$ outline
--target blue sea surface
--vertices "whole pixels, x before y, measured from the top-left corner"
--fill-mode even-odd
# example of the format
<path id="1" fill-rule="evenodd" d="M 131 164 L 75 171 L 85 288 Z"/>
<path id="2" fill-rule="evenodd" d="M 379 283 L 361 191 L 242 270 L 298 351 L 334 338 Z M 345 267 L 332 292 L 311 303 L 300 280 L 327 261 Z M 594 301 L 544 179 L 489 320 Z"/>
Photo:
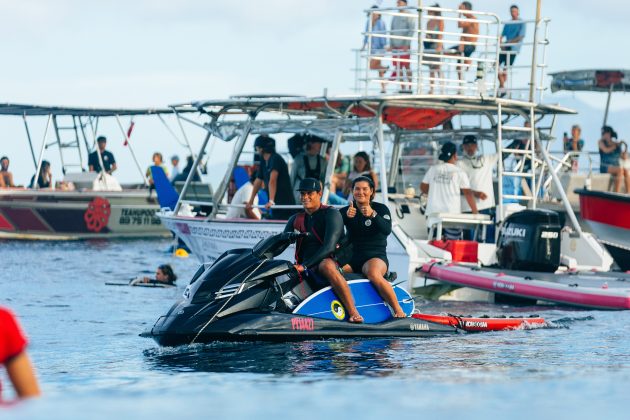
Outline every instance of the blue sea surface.
<path id="1" fill-rule="evenodd" d="M 518 307 L 463 303 L 420 303 L 420 309 L 426 313 L 495 314 L 538 314 L 554 322 L 551 328 L 415 339 L 332 340 L 295 343 L 219 343 L 160 349 L 153 341 L 138 336 L 177 300 L 197 266 L 196 258 L 176 259 L 166 252 L 170 241 L 48 242 L 0 242 L 3 271 L 0 280 L 0 304 L 13 308 L 30 338 L 29 353 L 34 361 L 44 397 L 0 409 L 0 418 L 29 419 L 68 419 L 255 418 L 381 418 L 500 419 L 563 418 L 629 418 L 627 402 L 630 398 L 630 312 L 585 311 L 558 307 Z M 177 288 L 165 289 L 104 285 L 108 282 L 125 282 L 138 275 L 150 275 L 160 263 L 171 263 L 180 277 Z M 3 397 L 12 397 L 3 372 Z"/>

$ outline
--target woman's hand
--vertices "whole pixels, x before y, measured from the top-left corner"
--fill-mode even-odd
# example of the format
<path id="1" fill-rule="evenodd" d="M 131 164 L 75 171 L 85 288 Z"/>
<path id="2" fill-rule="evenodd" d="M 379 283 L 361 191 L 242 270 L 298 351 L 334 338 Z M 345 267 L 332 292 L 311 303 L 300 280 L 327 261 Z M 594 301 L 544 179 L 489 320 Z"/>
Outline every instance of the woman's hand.
<path id="1" fill-rule="evenodd" d="M 367 205 L 363 206 L 360 207 L 360 210 L 364 217 L 371 217 L 374 211 L 371 207 L 369 203 Z"/>
<path id="2" fill-rule="evenodd" d="M 354 218 L 356 215 L 357 210 L 356 209 L 353 204 L 353 201 L 350 201 L 348 209 L 346 214 L 348 218 Z"/>

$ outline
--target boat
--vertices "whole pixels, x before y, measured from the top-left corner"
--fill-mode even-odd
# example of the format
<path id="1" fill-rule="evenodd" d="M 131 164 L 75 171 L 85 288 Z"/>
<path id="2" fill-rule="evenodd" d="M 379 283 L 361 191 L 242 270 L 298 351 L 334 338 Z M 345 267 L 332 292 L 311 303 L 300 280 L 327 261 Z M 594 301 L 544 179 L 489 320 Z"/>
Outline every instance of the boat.
<path id="1" fill-rule="evenodd" d="M 548 151 L 556 116 L 575 113 L 571 109 L 543 102 L 544 84 L 537 85 L 538 70 L 545 67 L 539 60 L 535 48 L 545 48 L 547 40 L 526 40 L 533 50 L 527 81 L 522 87 L 514 80 L 508 97 L 500 96 L 496 79 L 499 40 L 487 35 L 498 42 L 478 42 L 479 55 L 472 58 L 479 71 L 478 77 L 461 81 L 453 74 L 437 81 L 430 76 L 428 68 L 436 63 L 452 69 L 458 63 L 453 57 L 438 55 L 426 61 L 417 44 L 410 52 L 420 56 L 420 66 L 411 69 L 413 92 L 376 94 L 373 87 L 396 82 L 372 76 L 369 71 L 370 59 L 391 60 L 387 53 L 361 52 L 364 72 L 358 72 L 357 84 L 363 87 L 353 94 L 313 96 L 261 94 L 178 103 L 171 106 L 176 111 L 195 111 L 211 119 L 195 126 L 205 129 L 205 139 L 197 156 L 201 156 L 212 140 L 234 145 L 226 171 L 211 200 L 200 202 L 180 198 L 172 209 L 162 209 L 158 214 L 164 225 L 189 247 L 201 263 L 210 263 L 231 249 L 252 247 L 259 240 L 281 232 L 287 221 L 272 219 L 254 220 L 226 218 L 226 210 L 243 204 L 229 203 L 226 193 L 233 171 L 240 166 L 254 163 L 242 159 L 256 135 L 272 135 L 313 134 L 328 141 L 321 151 L 330 155 L 324 185 L 324 203 L 330 195 L 330 181 L 341 146 L 367 150 L 372 156 L 381 187 L 374 199 L 387 205 L 392 215 L 393 232 L 388 239 L 388 254 L 391 270 L 399 274 L 404 290 L 422 294 L 426 281 L 418 269 L 431 260 L 454 261 L 453 253 L 432 241 L 445 227 L 476 229 L 481 239 L 489 225 L 501 226 L 511 214 L 524 208 L 538 210 L 538 198 L 545 195 L 548 188 L 555 188 L 560 196 L 566 224 L 558 229 L 560 262 L 568 269 L 607 271 L 611 268 L 612 260 L 606 250 L 589 233 L 582 231 Z M 436 161 L 440 143 L 459 138 L 472 133 L 493 152 L 521 156 L 532 161 L 534 170 L 528 173 L 522 166 L 507 170 L 499 158 L 497 167 L 496 219 L 492 220 L 488 215 L 424 214 L 425 200 L 416 191 L 428 167 Z M 497 264 L 496 245 L 491 239 L 475 243 L 475 261 L 484 268 Z M 529 191 L 504 191 L 502 179 L 509 177 L 530 186 Z M 487 13 L 472 12 L 480 16 L 479 25 L 496 28 L 502 23 Z M 456 21 L 461 18 L 458 9 L 430 8 L 441 13 L 443 18 Z M 526 149 L 512 149 L 509 143 L 526 138 L 529 143 Z M 427 21 L 422 14 L 415 17 L 420 38 Z M 369 9 L 367 13 L 396 14 L 398 9 Z M 290 259 L 294 251 L 289 247 L 281 257 Z M 178 115 L 183 124 L 192 123 L 185 115 Z M 275 206 L 280 209 L 301 207 Z M 522 97 L 526 85 L 528 94 Z"/>
<path id="2" fill-rule="evenodd" d="M 630 224 L 626 223 L 630 216 L 630 192 L 622 193 L 611 192 L 611 175 L 598 173 L 598 165 L 595 159 L 599 159 L 599 153 L 581 153 L 570 153 L 562 160 L 577 159 L 586 154 L 589 163 L 587 174 L 583 174 L 566 171 L 563 175 L 565 188 L 570 194 L 573 206 L 578 208 L 582 219 L 588 229 L 594 233 L 599 241 L 604 244 L 620 270 L 625 271 L 630 270 Z M 602 126 L 607 124 L 610 105 L 613 93 L 620 92 L 626 92 L 630 90 L 630 69 L 587 69 L 557 72 L 550 74 L 553 78 L 551 84 L 552 91 L 577 91 L 606 93 L 607 97 Z"/>
<path id="3" fill-rule="evenodd" d="M 31 148 L 35 173 L 39 172 L 46 151 L 54 147 L 58 149 L 64 178 L 56 187 L 48 189 L 30 188 L 0 188 L 0 238 L 11 239 L 54 240 L 169 237 L 169 233 L 156 214 L 159 208 L 155 195 L 151 193 L 144 172 L 137 163 L 130 138 L 133 125 L 127 130 L 123 128 L 120 118 L 125 116 L 134 117 L 172 115 L 172 109 L 81 108 L 17 104 L 0 104 L 0 115 L 20 117 L 24 119 L 27 137 Z M 141 175 L 141 183 L 121 185 L 110 175 L 86 172 L 84 157 L 95 149 L 98 123 L 101 118 L 115 118 L 128 149 L 132 155 Z M 47 119 L 46 129 L 37 157 L 28 120 L 42 117 Z M 54 133 L 54 139 L 50 140 L 50 133 Z"/>
<path id="4" fill-rule="evenodd" d="M 582 189 L 575 190 L 579 196 L 581 215 L 600 241 L 604 244 L 620 269 L 624 271 L 630 271 L 630 195 L 628 194 Z"/>
<path id="5" fill-rule="evenodd" d="M 539 301 L 589 309 L 622 310 L 630 309 L 630 275 L 620 273 L 615 276 L 602 276 L 592 272 L 584 273 L 580 272 L 562 273 L 533 273 L 529 271 L 500 270 L 474 267 L 453 263 L 443 263 L 437 262 L 423 265 L 422 271 L 427 278 L 434 279 L 450 284 L 477 289 L 497 294 L 526 299 L 525 303 L 534 304 Z"/>
<path id="6" fill-rule="evenodd" d="M 491 321 L 492 328 L 488 328 L 488 321 L 465 320 L 463 325 L 447 322 L 440 316 L 430 319 L 420 315 L 413 315 L 415 301 L 401 286 L 393 286 L 397 298 L 407 318 L 394 318 L 391 309 L 386 305 L 368 280 L 352 274 L 346 277 L 357 308 L 364 318 L 364 324 L 347 323 L 348 313 L 329 286 L 319 290 L 308 280 L 300 277 L 290 261 L 275 258 L 303 234 L 287 232 L 271 236 L 258 242 L 253 249 L 235 249 L 227 252 L 213 262 L 201 265 L 183 294 L 183 298 L 173 305 L 166 315 L 160 317 L 150 330 L 143 332 L 141 336 L 154 339 L 161 346 L 171 346 L 218 341 L 293 341 L 334 338 L 420 337 L 452 335 L 467 330 L 475 331 L 507 329 L 508 321 Z M 508 325 L 523 326 L 523 318 L 511 321 Z M 541 324 L 540 318 L 531 318 L 531 323 Z"/>

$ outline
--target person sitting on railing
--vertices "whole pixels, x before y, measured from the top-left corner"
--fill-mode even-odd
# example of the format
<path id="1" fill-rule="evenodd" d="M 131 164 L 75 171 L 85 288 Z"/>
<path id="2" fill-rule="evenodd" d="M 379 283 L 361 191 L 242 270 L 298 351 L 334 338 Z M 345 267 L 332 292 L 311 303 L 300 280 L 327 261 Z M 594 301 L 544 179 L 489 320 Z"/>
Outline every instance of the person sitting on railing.
<path id="1" fill-rule="evenodd" d="M 604 126 L 602 129 L 602 136 L 598 143 L 600 158 L 600 173 L 606 173 L 611 174 L 614 178 L 614 192 L 620 192 L 622 183 L 625 181 L 626 192 L 630 194 L 630 172 L 620 166 L 620 160 L 622 148 L 621 142 L 614 141 L 617 139 L 617 133 L 609 126 Z"/>
<path id="2" fill-rule="evenodd" d="M 400 91 L 404 93 L 410 93 L 412 78 L 410 64 L 411 57 L 409 52 L 412 38 L 416 27 L 413 15 L 406 9 L 407 5 L 407 0 L 397 0 L 397 5 L 400 9 L 398 14 L 393 16 L 391 22 L 390 37 L 390 48 L 393 54 L 394 69 L 390 77 L 398 82 L 402 82 L 399 86 Z M 404 14 L 409 16 L 401 16 L 400 14 Z M 403 36 L 404 39 L 398 38 Z"/>
<path id="3" fill-rule="evenodd" d="M 462 214 L 460 196 L 463 194 L 473 214 L 477 214 L 478 212 L 475 200 L 470 186 L 470 182 L 467 175 L 461 168 L 456 165 L 457 159 L 456 145 L 451 142 L 447 142 L 442 146 L 440 154 L 438 158 L 441 162 L 430 167 L 421 183 L 420 188 L 421 192 L 428 195 L 425 214 L 429 216 L 436 213 Z M 450 229 L 444 229 L 444 235 L 446 239 L 461 239 L 462 229 Z"/>
<path id="4" fill-rule="evenodd" d="M 350 263 L 343 266 L 344 271 L 350 273 L 359 273 L 364 275 L 368 278 L 379 294 L 394 311 L 394 317 L 406 317 L 405 313 L 398 302 L 392 286 L 385 278 L 389 264 L 386 251 L 387 243 L 387 237 L 392 233 L 392 224 L 390 211 L 386 205 L 373 201 L 375 194 L 374 184 L 370 178 L 362 176 L 353 180 L 353 200 L 345 207 L 340 210 L 352 247 L 352 255 Z"/>
<path id="5" fill-rule="evenodd" d="M 257 220 L 261 220 L 262 216 L 260 209 L 252 206 L 258 206 L 258 195 L 255 196 L 251 207 L 247 205 L 252 194 L 256 177 L 257 167 L 253 167 L 249 170 L 250 179 L 237 189 L 231 201 L 231 205 L 245 205 L 245 207 L 229 207 L 226 214 L 226 218 L 230 219 L 233 218 L 245 218 Z"/>
<path id="6" fill-rule="evenodd" d="M 348 321 L 352 323 L 363 323 L 363 318 L 359 313 L 355 305 L 351 290 L 342 274 L 340 266 L 345 263 L 338 260 L 339 245 L 344 234 L 344 226 L 342 216 L 337 209 L 322 204 L 322 184 L 318 179 L 306 178 L 301 181 L 298 187 L 304 211 L 293 215 L 288 221 L 285 227 L 284 232 L 292 232 L 296 231 L 310 234 L 296 241 L 296 248 L 295 252 L 296 262 L 294 266 L 300 276 L 304 275 L 322 287 L 329 283 L 335 293 L 341 301 L 348 314 Z"/>
<path id="7" fill-rule="evenodd" d="M 102 171 L 99 156 L 99 150 L 101 156 L 105 172 L 112 174 L 117 168 L 116 161 L 113 154 L 106 149 L 107 140 L 105 136 L 99 136 L 97 139 L 97 145 L 98 149 L 89 154 L 88 159 L 88 168 L 90 172 L 95 172 L 99 173 Z"/>
<path id="8" fill-rule="evenodd" d="M 428 10 L 428 16 L 435 16 L 428 20 L 426 27 L 427 32 L 425 38 L 428 39 L 423 42 L 423 48 L 425 53 L 434 54 L 438 54 L 442 52 L 443 48 L 442 42 L 444 29 L 444 22 L 441 18 L 441 11 L 437 10 Z M 442 79 L 441 65 L 437 64 L 429 64 L 430 75 L 429 94 L 433 94 L 434 86 L 440 82 L 432 79 Z M 422 59 L 426 62 L 438 62 L 439 64 L 440 59 L 435 57 L 425 57 Z M 432 7 L 439 8 L 440 4 L 436 3 Z"/>
<path id="9" fill-rule="evenodd" d="M 276 152 L 274 139 L 266 135 L 260 135 L 255 140 L 254 146 L 257 154 L 261 155 L 260 165 L 254 185 L 253 191 L 247 204 L 247 208 L 251 208 L 259 190 L 264 186 L 269 198 L 265 207 L 270 210 L 275 205 L 295 205 L 294 195 L 293 194 L 287 165 L 284 159 Z M 286 220 L 296 211 L 289 209 L 272 210 L 271 218 L 282 220 Z"/>
<path id="10" fill-rule="evenodd" d="M 0 187 L 15 187 L 13 179 L 13 173 L 8 170 L 10 162 L 8 156 L 3 156 L 0 160 Z"/>
<path id="11" fill-rule="evenodd" d="M 297 188 L 301 180 L 307 178 L 312 178 L 317 179 L 323 182 L 326 174 L 326 159 L 320 154 L 322 146 L 325 140 L 317 136 L 307 134 L 305 137 L 306 142 L 305 146 L 305 150 L 298 154 L 294 159 L 290 177 L 293 188 Z M 299 192 L 295 190 L 295 196 L 296 202 L 299 201 Z"/>
<path id="12" fill-rule="evenodd" d="M 467 21 L 458 21 L 458 27 L 462 29 L 462 34 L 460 38 L 461 44 L 450 48 L 453 50 L 452 55 L 459 55 L 466 58 L 470 57 L 477 47 L 473 43 L 477 41 L 479 33 L 479 24 L 476 20 L 476 16 L 468 11 L 472 11 L 472 3 L 465 1 L 460 4 L 459 9 L 463 11 L 460 12 Z M 458 62 L 458 76 L 459 80 L 463 80 L 463 75 L 464 67 L 471 64 L 471 60 L 465 59 L 460 59 Z"/>
<path id="13" fill-rule="evenodd" d="M 382 60 L 374 57 L 375 56 L 383 56 L 385 52 L 387 43 L 386 38 L 387 31 L 386 26 L 381 18 L 381 14 L 376 11 L 372 11 L 370 14 L 370 19 L 366 24 L 364 42 L 361 50 L 365 50 L 369 43 L 370 48 L 369 53 L 370 57 L 369 64 L 369 69 L 378 71 L 379 78 L 381 79 L 381 93 L 386 93 L 386 84 L 384 80 L 385 71 L 386 71 L 388 67 L 382 65 Z M 378 9 L 378 6 L 374 5 L 371 9 Z"/>
<path id="14" fill-rule="evenodd" d="M 501 50 L 499 57 L 499 67 L 501 68 L 498 74 L 499 88 L 499 96 L 502 97 L 506 95 L 505 88 L 505 83 L 508 77 L 507 68 L 512 66 L 517 55 L 520 51 L 521 45 L 525 35 L 526 27 L 524 23 L 520 22 L 519 9 L 517 5 L 511 5 L 510 11 L 512 22 L 505 22 L 500 38 Z"/>
<path id="15" fill-rule="evenodd" d="M 346 185 L 344 189 L 344 193 L 347 197 L 351 193 L 352 187 L 352 183 L 354 179 L 360 176 L 366 176 L 372 179 L 375 185 L 375 188 L 378 188 L 378 178 L 374 172 L 371 167 L 369 156 L 366 152 L 361 151 L 354 154 L 353 165 L 353 170 L 349 173 L 346 181 Z"/>
<path id="16" fill-rule="evenodd" d="M 37 178 L 37 188 L 43 189 L 44 188 L 50 188 L 52 184 L 52 179 L 51 166 L 49 162 L 44 159 L 41 164 L 39 175 Z M 33 175 L 29 184 L 30 188 L 35 188 L 35 175 Z"/>

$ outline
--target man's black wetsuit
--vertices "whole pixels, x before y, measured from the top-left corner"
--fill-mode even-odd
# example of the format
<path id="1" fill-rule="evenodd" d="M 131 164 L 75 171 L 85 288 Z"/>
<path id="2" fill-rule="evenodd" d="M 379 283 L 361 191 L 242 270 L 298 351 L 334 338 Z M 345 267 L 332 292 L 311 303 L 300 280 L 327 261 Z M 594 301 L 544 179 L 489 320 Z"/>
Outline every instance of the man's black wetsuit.
<path id="1" fill-rule="evenodd" d="M 339 211 L 334 208 L 322 206 L 311 215 L 303 212 L 294 215 L 288 220 L 284 232 L 293 232 L 296 228 L 296 218 L 300 217 L 304 217 L 303 231 L 311 233 L 307 237 L 299 239 L 296 245 L 296 259 L 298 264 L 302 264 L 308 268 L 317 268 L 317 265 L 324 259 L 331 256 L 336 250 L 339 243 L 344 233 L 343 220 Z M 305 216 L 298 216 L 303 213 Z"/>
<path id="2" fill-rule="evenodd" d="M 372 202 L 370 205 L 377 214 L 372 217 L 366 217 L 360 211 L 355 201 L 354 206 L 357 210 L 356 215 L 352 218 L 348 218 L 347 213 L 349 206 L 340 209 L 344 224 L 346 228 L 353 248 L 352 257 L 350 264 L 352 268 L 353 272 L 360 273 L 365 262 L 372 258 L 378 258 L 384 261 L 388 267 L 389 265 L 386 252 L 387 242 L 387 238 L 392 230 L 391 214 L 387 206 L 377 202 Z"/>

